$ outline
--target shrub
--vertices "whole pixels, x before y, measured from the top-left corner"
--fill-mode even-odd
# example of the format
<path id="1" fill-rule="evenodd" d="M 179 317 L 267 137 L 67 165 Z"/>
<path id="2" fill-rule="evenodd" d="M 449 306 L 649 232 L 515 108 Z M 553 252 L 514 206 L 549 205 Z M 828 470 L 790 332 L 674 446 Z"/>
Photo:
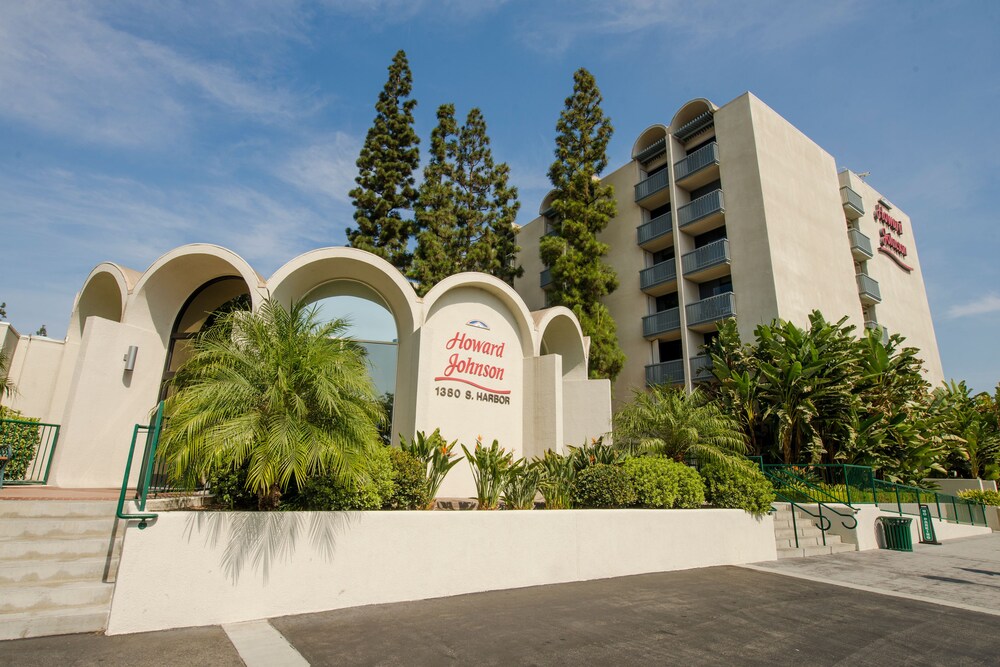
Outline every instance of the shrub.
<path id="1" fill-rule="evenodd" d="M 702 467 L 701 474 L 705 482 L 707 499 L 714 507 L 741 509 L 758 516 L 766 514 L 775 498 L 773 486 L 753 464 L 710 464 Z"/>
<path id="2" fill-rule="evenodd" d="M 390 461 L 394 473 L 393 478 L 393 488 L 391 493 L 384 503 L 383 509 L 425 509 L 429 502 L 425 477 L 426 469 L 424 463 L 411 454 L 397 449 L 389 449 Z"/>
<path id="3" fill-rule="evenodd" d="M 425 474 L 426 478 L 425 485 L 429 503 L 433 501 L 443 480 L 447 474 L 462 458 L 454 458 L 453 450 L 457 440 L 449 443 L 441 436 L 440 429 L 436 429 L 430 436 L 426 436 L 424 432 L 418 431 L 408 443 L 405 437 L 400 437 L 400 445 L 402 450 L 411 454 L 424 463 L 426 468 Z"/>
<path id="4" fill-rule="evenodd" d="M 483 446 L 481 435 L 477 440 L 473 451 L 468 450 L 463 443 L 461 446 L 471 467 L 477 494 L 479 509 L 486 510 L 492 510 L 497 509 L 500 496 L 508 477 L 510 469 L 513 464 L 513 455 L 499 446 L 499 442 L 495 438 L 490 447 Z"/>
<path id="5" fill-rule="evenodd" d="M 1000 506 L 1000 491 L 971 489 L 958 491 L 957 496 L 973 502 L 993 506 Z"/>
<path id="6" fill-rule="evenodd" d="M 230 510 L 252 510 L 258 508 L 258 499 L 255 493 L 247 490 L 246 480 L 247 476 L 247 464 L 239 468 L 215 468 L 208 477 L 208 488 L 213 495 L 216 503 Z"/>
<path id="7" fill-rule="evenodd" d="M 604 464 L 595 464 L 584 469 L 577 474 L 573 499 L 576 504 L 583 507 L 598 508 L 617 508 L 630 506 L 636 502 L 637 496 L 635 488 L 628 474 L 622 467 Z"/>
<path id="8" fill-rule="evenodd" d="M 347 485 L 340 484 L 330 476 L 319 476 L 311 478 L 299 489 L 299 494 L 294 503 L 296 508 L 310 510 L 380 510 L 393 494 L 394 471 L 389 448 L 377 447 L 366 461 L 365 468 L 365 477 Z"/>
<path id="9" fill-rule="evenodd" d="M 23 479 L 28 468 L 35 456 L 40 442 L 40 434 L 39 427 L 35 425 L 40 420 L 24 417 L 19 411 L 0 406 L 0 419 L 30 422 L 29 424 L 0 423 L 0 450 L 6 454 L 6 445 L 11 445 L 11 456 L 4 471 L 4 479 L 9 480 L 18 480 Z"/>
<path id="10" fill-rule="evenodd" d="M 569 509 L 573 502 L 573 491 L 577 472 L 573 457 L 560 455 L 548 449 L 542 458 L 533 458 L 533 463 L 540 472 L 539 489 L 545 499 L 545 509 Z"/>
<path id="11" fill-rule="evenodd" d="M 535 464 L 528 464 L 522 458 L 509 469 L 502 496 L 505 509 L 524 510 L 534 509 L 534 501 L 541 478 L 541 472 Z"/>
<path id="12" fill-rule="evenodd" d="M 623 465 L 635 488 L 637 496 L 636 505 L 655 508 L 697 508 L 704 502 L 704 483 L 696 471 L 686 465 L 663 458 L 655 457 L 642 457 L 627 460 Z"/>

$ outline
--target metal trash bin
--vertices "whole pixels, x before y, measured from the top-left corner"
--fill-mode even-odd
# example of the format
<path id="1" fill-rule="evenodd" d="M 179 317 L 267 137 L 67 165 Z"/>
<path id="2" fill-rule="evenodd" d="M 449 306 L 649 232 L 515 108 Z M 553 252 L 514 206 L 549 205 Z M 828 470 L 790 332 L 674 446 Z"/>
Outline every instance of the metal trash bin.
<path id="1" fill-rule="evenodd" d="M 912 522 L 912 518 L 896 517 L 881 517 L 880 519 L 883 529 L 886 549 L 908 552 L 912 552 L 913 548 L 911 531 L 910 527 Z"/>

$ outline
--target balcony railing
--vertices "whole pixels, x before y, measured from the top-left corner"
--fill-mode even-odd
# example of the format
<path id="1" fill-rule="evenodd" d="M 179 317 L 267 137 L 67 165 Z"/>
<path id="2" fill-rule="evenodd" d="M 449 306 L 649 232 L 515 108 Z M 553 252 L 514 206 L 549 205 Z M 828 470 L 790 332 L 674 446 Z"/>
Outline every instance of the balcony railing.
<path id="1" fill-rule="evenodd" d="M 848 230 L 852 252 L 863 255 L 869 259 L 873 257 L 873 253 L 870 239 L 865 234 L 854 228 Z"/>
<path id="2" fill-rule="evenodd" d="M 681 141 L 684 141 L 710 126 L 714 124 L 714 115 L 712 111 L 706 111 L 683 125 L 674 132 L 674 136 Z"/>
<path id="3" fill-rule="evenodd" d="M 666 152 L 666 139 L 665 137 L 658 140 L 639 152 L 635 157 L 636 160 L 641 163 L 647 163 L 660 156 Z"/>
<path id="4" fill-rule="evenodd" d="M 693 382 L 706 381 L 714 380 L 715 376 L 712 374 L 713 364 L 711 357 L 705 354 L 701 354 L 690 359 L 690 367 L 691 377 Z"/>
<path id="5" fill-rule="evenodd" d="M 680 329 L 680 321 L 679 308 L 675 307 L 650 315 L 643 317 L 642 323 L 644 337 L 648 337 L 667 332 Z"/>
<path id="6" fill-rule="evenodd" d="M 551 270 L 549 267 L 540 272 L 540 287 L 544 289 L 551 285 L 552 281 Z"/>
<path id="7" fill-rule="evenodd" d="M 676 279 L 676 269 L 675 260 L 671 258 L 640 271 L 640 289 L 647 289 L 656 285 Z"/>
<path id="8" fill-rule="evenodd" d="M 653 219 L 637 228 L 637 244 L 642 245 L 658 237 L 672 232 L 672 220 L 671 213 L 668 212 Z"/>
<path id="9" fill-rule="evenodd" d="M 876 330 L 881 331 L 881 338 L 883 345 L 887 345 L 889 342 L 889 337 L 888 330 L 884 327 L 880 325 L 877 321 L 873 320 L 866 320 L 864 323 L 865 328 L 872 330 Z"/>
<path id="10" fill-rule="evenodd" d="M 540 216 L 551 219 L 556 217 L 556 212 L 554 207 L 549 207 L 541 212 Z"/>
<path id="11" fill-rule="evenodd" d="M 685 275 L 708 268 L 715 265 L 731 262 L 728 239 L 723 238 L 696 249 L 682 256 L 682 270 Z"/>
<path id="12" fill-rule="evenodd" d="M 866 297 L 875 302 L 881 302 L 881 296 L 878 282 L 864 274 L 856 274 L 859 293 L 862 297 Z"/>
<path id="13" fill-rule="evenodd" d="M 736 311 L 734 294 L 730 292 L 704 299 L 686 306 L 688 326 L 692 326 L 704 323 L 711 322 L 731 317 L 736 315 Z"/>
<path id="14" fill-rule="evenodd" d="M 857 219 L 863 215 L 865 211 L 862 197 L 858 193 L 848 186 L 841 187 L 842 203 L 848 216 L 853 219 Z"/>
<path id="15" fill-rule="evenodd" d="M 635 201 L 640 201 L 665 188 L 668 184 L 668 173 L 665 168 L 635 185 Z"/>
<path id="16" fill-rule="evenodd" d="M 674 360 L 648 365 L 645 368 L 647 386 L 651 386 L 663 384 L 683 384 L 684 380 L 684 364 L 683 360 Z"/>
<path id="17" fill-rule="evenodd" d="M 698 220 L 718 212 L 725 212 L 724 199 L 722 190 L 718 189 L 694 200 L 688 204 L 678 209 L 679 221 L 678 219 L 679 227 L 683 227 Z"/>
<path id="18" fill-rule="evenodd" d="M 675 179 L 679 181 L 688 176 L 710 165 L 719 163 L 719 155 L 717 142 L 713 142 L 697 150 L 682 160 L 676 163 L 674 168 L 675 174 Z"/>

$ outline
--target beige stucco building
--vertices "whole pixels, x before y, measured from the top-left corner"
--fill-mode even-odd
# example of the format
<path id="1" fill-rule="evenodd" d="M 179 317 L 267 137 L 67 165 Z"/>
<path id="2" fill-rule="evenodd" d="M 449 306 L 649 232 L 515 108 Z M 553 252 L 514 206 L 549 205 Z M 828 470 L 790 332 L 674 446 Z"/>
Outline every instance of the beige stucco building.
<path id="1" fill-rule="evenodd" d="M 621 286 L 605 301 L 618 326 L 618 337 L 628 360 L 614 387 L 615 402 L 627 399 L 632 389 L 668 382 L 689 388 L 706 372 L 702 347 L 722 319 L 735 316 L 743 340 L 752 340 L 756 325 L 780 318 L 805 326 L 810 312 L 818 309 L 831 321 L 847 315 L 851 324 L 902 334 L 910 345 L 920 348 L 928 382 L 936 385 L 944 379 L 910 218 L 853 172 L 837 169 L 835 158 L 749 92 L 718 108 L 705 98 L 689 101 L 664 125 L 652 125 L 636 139 L 630 161 L 603 177 L 614 187 L 618 213 L 599 237 L 611 247 L 605 259 L 617 272 Z M 538 244 L 555 222 L 549 196 L 540 205 L 539 216 L 521 229 L 519 260 L 526 272 L 514 285 L 530 309 L 545 307 L 549 277 L 539 257 Z"/>

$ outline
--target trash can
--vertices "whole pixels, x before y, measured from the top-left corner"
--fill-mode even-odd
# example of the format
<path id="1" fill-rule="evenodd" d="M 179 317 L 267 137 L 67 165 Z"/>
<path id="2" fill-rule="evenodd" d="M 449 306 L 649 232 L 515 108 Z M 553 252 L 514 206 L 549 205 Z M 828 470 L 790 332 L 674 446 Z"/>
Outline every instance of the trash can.
<path id="1" fill-rule="evenodd" d="M 909 552 L 913 551 L 912 539 L 910 527 L 912 522 L 912 518 L 894 517 L 881 517 L 886 549 Z"/>

